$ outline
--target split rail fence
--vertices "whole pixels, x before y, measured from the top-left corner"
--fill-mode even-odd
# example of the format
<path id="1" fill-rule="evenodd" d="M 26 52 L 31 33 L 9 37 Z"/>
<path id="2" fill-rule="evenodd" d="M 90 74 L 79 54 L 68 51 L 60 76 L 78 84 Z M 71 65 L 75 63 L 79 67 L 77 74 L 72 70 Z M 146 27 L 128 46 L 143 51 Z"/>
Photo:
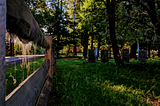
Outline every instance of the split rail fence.
<path id="1" fill-rule="evenodd" d="M 6 30 L 7 24 L 6 26 L 7 18 L 7 0 L 0 0 L 0 106 L 33 106 L 37 105 L 38 102 L 42 91 L 44 87 L 43 87 L 46 83 L 48 78 L 51 78 L 54 72 L 54 56 L 54 50 L 52 46 L 51 48 L 52 42 L 52 37 L 50 36 L 45 36 L 45 41 L 41 38 L 41 41 L 46 42 L 47 41 L 49 45 L 49 49 L 46 50 L 45 55 L 45 61 L 40 68 L 33 73 L 28 77 L 15 89 L 8 95 L 7 96 L 5 95 L 6 89 L 6 79 L 5 75 L 6 71 L 5 66 L 6 68 L 5 57 L 6 53 L 5 52 L 5 38 Z M 16 1 L 18 0 L 15 0 L 12 2 Z M 20 0 L 21 2 L 24 0 Z M 28 31 L 26 30 L 24 29 L 24 31 Z M 23 12 L 23 10 L 20 11 Z M 42 46 L 44 46 L 43 43 Z"/>

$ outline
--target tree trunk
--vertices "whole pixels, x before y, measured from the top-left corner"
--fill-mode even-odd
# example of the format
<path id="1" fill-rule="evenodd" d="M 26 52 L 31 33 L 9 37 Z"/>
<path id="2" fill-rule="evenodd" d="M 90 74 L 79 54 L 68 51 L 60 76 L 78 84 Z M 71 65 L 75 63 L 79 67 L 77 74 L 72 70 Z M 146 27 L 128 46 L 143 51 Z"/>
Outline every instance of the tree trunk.
<path id="1" fill-rule="evenodd" d="M 120 65 L 122 63 L 119 52 L 119 48 L 118 47 L 116 38 L 115 33 L 115 0 L 110 0 L 112 1 L 108 0 L 107 0 L 107 4 L 105 4 L 107 9 L 109 20 L 110 35 L 112 45 L 114 57 L 116 65 Z"/>
<path id="2" fill-rule="evenodd" d="M 73 56 L 74 58 L 76 54 L 77 56 L 77 51 L 76 44 L 73 49 Z"/>
<path id="3" fill-rule="evenodd" d="M 6 89 L 5 85 L 6 79 L 5 75 L 6 77 L 5 72 L 5 46 L 6 42 L 5 41 L 6 25 L 6 10 L 7 12 L 6 7 L 6 0 L 1 0 L 0 3 L 0 18 L 1 16 L 0 21 L 0 106 L 5 106 L 5 95 Z"/>
<path id="4" fill-rule="evenodd" d="M 101 46 L 99 42 L 98 44 L 98 58 L 99 56 L 100 46 Z"/>
<path id="5" fill-rule="evenodd" d="M 93 48 L 93 34 L 92 36 L 91 47 L 92 50 Z"/>
<path id="6" fill-rule="evenodd" d="M 84 42 L 82 43 L 84 48 L 83 51 L 83 56 L 86 57 L 87 57 L 87 53 L 88 45 L 88 39 L 89 37 L 87 32 L 89 31 L 85 31 L 84 34 L 84 40 L 83 38 Z"/>
<path id="7" fill-rule="evenodd" d="M 88 45 L 85 45 L 83 49 L 83 56 L 86 57 L 87 57 L 87 53 Z"/>
<path id="8" fill-rule="evenodd" d="M 136 56 L 137 47 L 137 43 L 133 43 L 135 44 L 131 45 L 131 49 L 130 58 L 135 58 Z"/>

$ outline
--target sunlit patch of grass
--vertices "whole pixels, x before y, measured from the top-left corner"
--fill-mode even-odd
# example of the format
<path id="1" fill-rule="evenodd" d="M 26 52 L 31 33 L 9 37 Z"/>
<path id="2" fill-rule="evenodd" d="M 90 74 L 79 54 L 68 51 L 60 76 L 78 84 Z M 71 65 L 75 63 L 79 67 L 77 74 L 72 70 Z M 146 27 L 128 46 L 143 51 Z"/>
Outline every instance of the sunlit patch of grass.
<path id="1" fill-rule="evenodd" d="M 93 106 L 91 105 L 104 106 L 111 106 L 115 105 L 126 106 L 133 106 L 144 105 L 142 106 L 148 105 L 145 103 L 141 101 L 143 97 L 147 98 L 151 98 L 152 97 L 156 98 L 160 95 L 159 88 L 158 90 L 160 84 L 158 80 L 158 75 L 153 74 L 149 74 L 145 69 L 146 65 L 150 67 L 154 66 L 155 63 L 151 64 L 147 60 L 147 63 L 143 63 L 139 62 L 136 60 L 132 60 L 130 65 L 119 66 L 115 66 L 115 62 L 112 58 L 108 63 L 100 63 L 99 59 L 95 61 L 98 63 L 89 63 L 83 64 L 83 61 L 88 61 L 85 59 L 58 59 L 57 62 L 55 69 L 56 69 L 55 75 L 53 78 L 53 82 L 55 82 L 54 87 L 58 93 L 62 95 L 60 99 L 62 100 L 59 102 L 63 104 L 61 105 L 88 105 Z M 78 67 L 71 67 L 73 66 L 77 66 L 78 64 Z M 150 70 L 152 69 L 147 69 Z"/>

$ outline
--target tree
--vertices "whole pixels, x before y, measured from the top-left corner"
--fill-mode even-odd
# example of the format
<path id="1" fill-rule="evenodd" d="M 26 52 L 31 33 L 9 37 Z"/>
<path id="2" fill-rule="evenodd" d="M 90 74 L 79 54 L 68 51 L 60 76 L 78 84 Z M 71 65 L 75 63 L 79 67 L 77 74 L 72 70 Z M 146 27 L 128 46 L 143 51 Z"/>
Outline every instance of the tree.
<path id="1" fill-rule="evenodd" d="M 109 23 L 110 35 L 113 51 L 114 57 L 116 65 L 120 65 L 122 63 L 119 52 L 119 48 L 118 47 L 116 38 L 115 33 L 115 2 L 116 4 L 115 0 L 106 0 L 108 1 L 104 1 L 104 3 L 107 9 L 108 19 L 109 17 Z"/>
<path id="2" fill-rule="evenodd" d="M 64 11 L 62 7 L 66 5 L 66 1 L 63 1 L 61 0 L 61 5 L 59 1 L 60 0 L 56 1 L 50 1 L 50 5 L 48 4 L 47 6 L 47 2 L 43 0 L 35 0 L 27 3 L 29 6 L 36 20 L 38 21 L 40 28 L 45 29 L 46 29 L 48 34 L 52 35 L 53 41 L 52 40 L 52 45 L 56 47 L 55 48 L 57 52 L 58 53 L 63 47 L 64 46 L 70 43 L 72 43 L 72 36 L 70 34 L 68 29 L 67 29 L 69 24 L 74 24 L 69 20 L 69 16 L 68 13 Z"/>

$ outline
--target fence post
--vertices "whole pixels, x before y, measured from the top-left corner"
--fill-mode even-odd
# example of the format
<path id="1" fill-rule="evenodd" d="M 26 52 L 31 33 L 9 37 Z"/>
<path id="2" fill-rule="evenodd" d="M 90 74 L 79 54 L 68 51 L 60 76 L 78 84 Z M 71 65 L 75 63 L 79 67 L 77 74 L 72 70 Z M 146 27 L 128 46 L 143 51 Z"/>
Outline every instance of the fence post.
<path id="1" fill-rule="evenodd" d="M 49 75 L 51 78 L 53 75 L 53 69 L 52 71 L 53 67 L 52 62 L 53 62 L 52 57 L 52 36 L 45 36 L 45 38 L 49 45 L 50 45 L 48 50 L 46 51 L 45 52 L 45 60 L 50 59 L 50 66 L 47 76 Z"/>
<path id="2" fill-rule="evenodd" d="M 5 84 L 6 80 L 5 75 L 5 42 L 6 44 L 5 40 L 6 26 L 6 0 L 0 0 L 0 106 L 5 106 L 5 93 L 6 89 Z"/>

